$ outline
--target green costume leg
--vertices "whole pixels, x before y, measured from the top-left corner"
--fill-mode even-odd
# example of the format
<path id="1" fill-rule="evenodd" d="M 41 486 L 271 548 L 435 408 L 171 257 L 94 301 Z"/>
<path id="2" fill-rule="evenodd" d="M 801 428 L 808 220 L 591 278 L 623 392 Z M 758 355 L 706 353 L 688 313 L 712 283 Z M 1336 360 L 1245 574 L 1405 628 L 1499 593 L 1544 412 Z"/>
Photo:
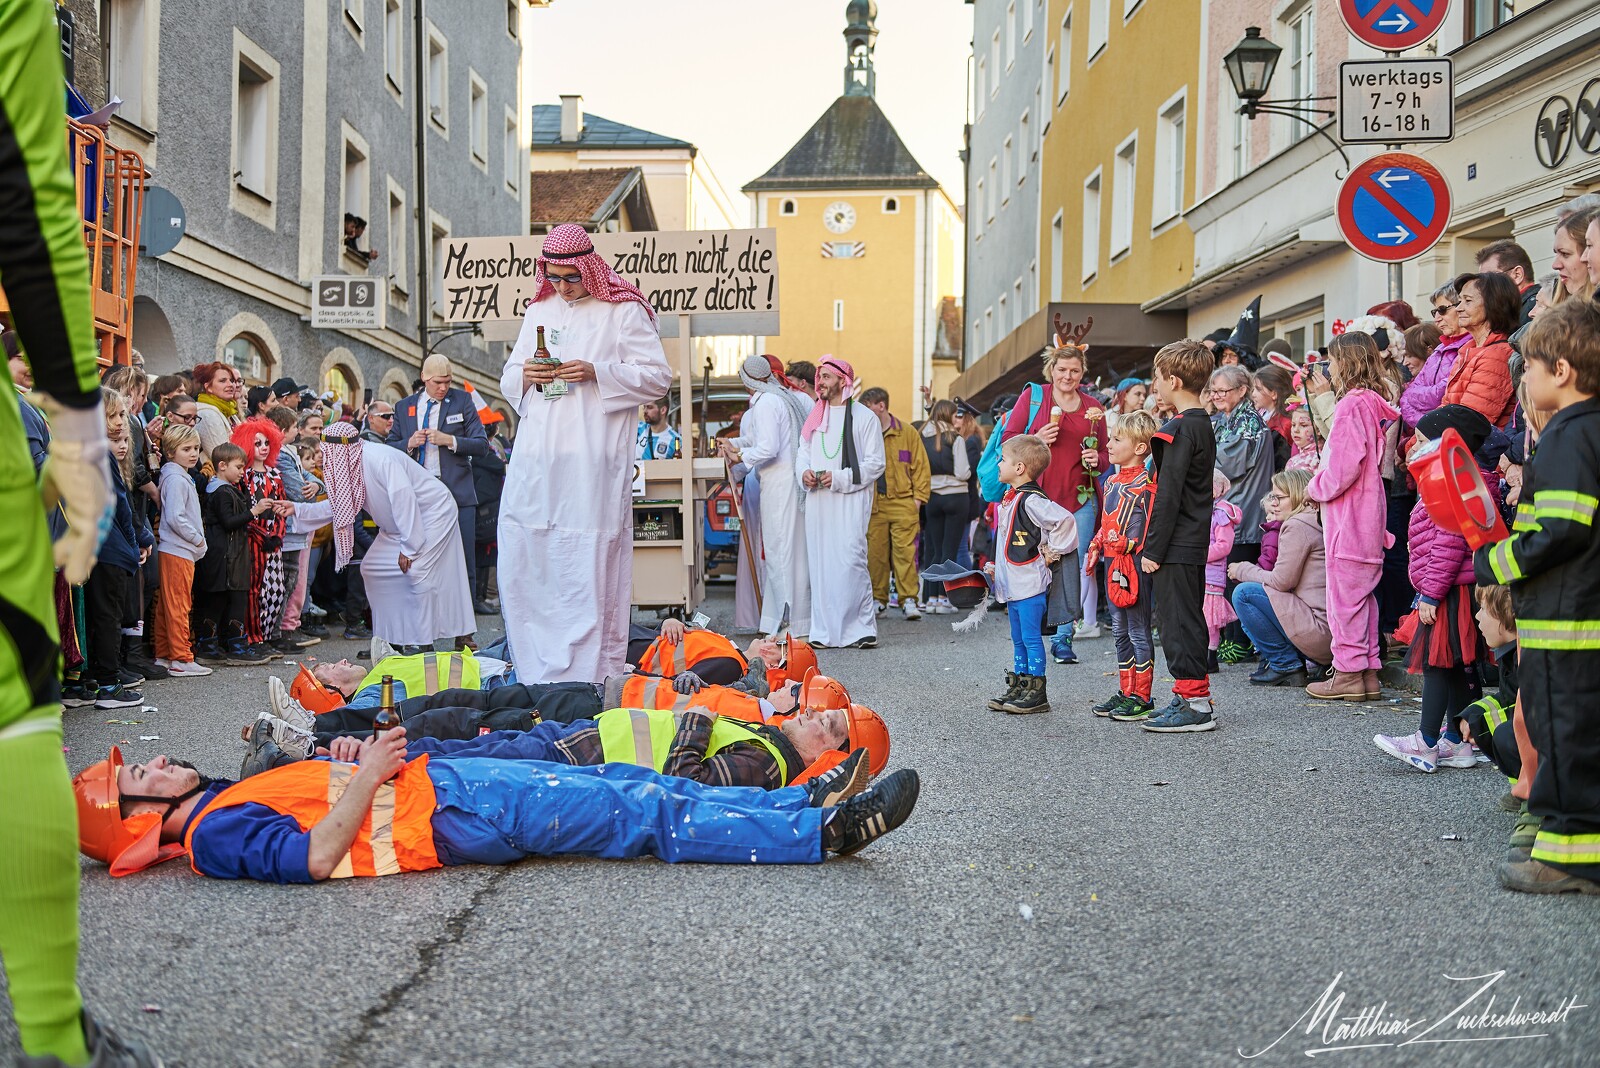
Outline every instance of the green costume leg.
<path id="1" fill-rule="evenodd" d="M 53 599 L 53 554 L 18 409 L 9 393 L 0 398 L 0 814 L 0 949 L 23 1049 L 30 1055 L 52 1054 L 71 1065 L 89 1062 L 80 1020 L 81 1000 L 76 986 L 78 878 L 75 807 L 61 746 L 59 690 L 60 657 Z M 92 407 L 98 394 L 87 263 L 66 147 L 59 40 L 53 5 L 40 0 L 0 0 L 0 276 L 37 388 L 68 408 Z"/>

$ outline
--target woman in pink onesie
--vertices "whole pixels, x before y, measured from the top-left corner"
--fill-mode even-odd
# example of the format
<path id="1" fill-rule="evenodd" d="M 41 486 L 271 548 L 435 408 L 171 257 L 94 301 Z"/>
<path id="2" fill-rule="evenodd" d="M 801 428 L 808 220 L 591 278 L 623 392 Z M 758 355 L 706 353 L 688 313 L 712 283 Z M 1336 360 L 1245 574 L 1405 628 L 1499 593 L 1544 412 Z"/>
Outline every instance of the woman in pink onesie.
<path id="1" fill-rule="evenodd" d="M 1328 350 L 1330 377 L 1339 396 L 1325 449 L 1323 463 L 1308 486 L 1308 496 L 1322 505 L 1327 569 L 1328 611 L 1335 671 L 1332 678 L 1310 684 L 1306 691 L 1316 698 L 1360 701 L 1381 696 L 1377 601 L 1374 594 L 1382 575 L 1384 552 L 1393 540 L 1386 530 L 1386 497 L 1382 474 L 1387 427 L 1400 417 L 1392 401 L 1398 392 L 1390 363 L 1380 352 L 1372 336 L 1357 330 L 1333 337 Z"/>

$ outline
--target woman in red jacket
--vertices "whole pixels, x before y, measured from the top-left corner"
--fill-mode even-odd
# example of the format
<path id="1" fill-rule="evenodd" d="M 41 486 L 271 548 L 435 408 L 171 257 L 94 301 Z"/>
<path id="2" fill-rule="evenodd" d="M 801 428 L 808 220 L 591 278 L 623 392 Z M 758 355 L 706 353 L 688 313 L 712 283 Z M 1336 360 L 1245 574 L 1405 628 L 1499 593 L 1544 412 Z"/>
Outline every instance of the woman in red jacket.
<path id="1" fill-rule="evenodd" d="M 1497 427 L 1505 428 L 1516 404 L 1509 363 L 1513 351 L 1507 339 L 1520 323 L 1521 299 L 1515 284 L 1498 272 L 1460 275 L 1452 284 L 1460 299 L 1457 307 L 1459 323 L 1472 337 L 1460 350 L 1447 382 L 1441 405 L 1462 405 L 1477 411 Z"/>

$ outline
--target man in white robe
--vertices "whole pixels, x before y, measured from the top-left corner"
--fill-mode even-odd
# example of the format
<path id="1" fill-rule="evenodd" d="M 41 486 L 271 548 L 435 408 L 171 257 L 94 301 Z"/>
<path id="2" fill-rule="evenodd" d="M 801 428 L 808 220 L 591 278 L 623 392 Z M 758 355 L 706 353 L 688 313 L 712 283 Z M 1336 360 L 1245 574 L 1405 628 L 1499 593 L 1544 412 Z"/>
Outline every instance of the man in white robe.
<path id="1" fill-rule="evenodd" d="M 296 527 L 307 528 L 333 522 L 335 537 L 335 567 L 342 570 L 353 556 L 355 522 L 363 509 L 372 518 L 379 532 L 359 565 L 373 614 L 373 634 L 394 646 L 432 648 L 438 639 L 456 640 L 473 632 L 475 624 L 455 499 L 445 485 L 399 451 L 362 440 L 354 424 L 338 423 L 325 429 L 323 439 L 323 468 L 329 500 L 315 503 L 296 503 Z"/>
<path id="2" fill-rule="evenodd" d="M 674 378 L 658 337 L 654 312 L 637 289 L 620 279 L 594 251 L 588 234 L 579 226 L 563 223 L 546 236 L 536 275 L 537 294 L 526 310 L 519 338 L 505 365 L 499 385 L 521 418 L 501 501 L 498 535 L 502 611 L 518 677 L 551 682 L 598 680 L 623 671 L 631 606 L 632 562 L 632 478 L 637 408 L 666 394 Z M 540 325 L 557 367 L 532 365 Z M 544 388 L 558 379 L 569 387 L 565 395 L 547 398 Z"/>
<path id="3" fill-rule="evenodd" d="M 804 423 L 796 464 L 801 484 L 806 491 L 805 527 L 811 597 L 811 642 L 812 646 L 872 648 L 877 645 L 875 609 L 868 566 L 867 538 L 877 478 L 886 470 L 880 423 L 872 411 L 850 399 L 856 382 L 852 367 L 844 360 L 829 356 L 819 362 L 816 374 L 817 403 Z"/>
<path id="4" fill-rule="evenodd" d="M 739 459 L 758 474 L 761 489 L 759 497 L 761 543 L 765 559 L 759 631 L 774 638 L 781 632 L 786 614 L 790 632 L 803 639 L 809 635 L 811 622 L 810 591 L 801 490 L 793 467 L 800 429 L 809 408 L 801 394 L 790 387 L 781 362 L 770 355 L 749 356 L 740 369 L 741 379 L 754 396 L 740 424 L 740 436 L 732 441 Z"/>

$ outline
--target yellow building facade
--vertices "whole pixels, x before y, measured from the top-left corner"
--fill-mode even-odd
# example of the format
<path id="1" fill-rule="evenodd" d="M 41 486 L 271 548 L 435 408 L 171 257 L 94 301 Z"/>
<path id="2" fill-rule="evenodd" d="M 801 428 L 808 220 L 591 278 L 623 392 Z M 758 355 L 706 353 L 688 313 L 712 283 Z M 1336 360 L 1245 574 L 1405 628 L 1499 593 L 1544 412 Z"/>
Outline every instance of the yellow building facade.
<path id="1" fill-rule="evenodd" d="M 746 187 L 756 225 L 777 229 L 781 335 L 760 339 L 764 349 L 788 361 L 834 354 L 853 364 L 862 387 L 879 386 L 890 392 L 892 409 L 904 416 L 921 418 L 920 388 L 942 386 L 955 377 L 959 364 L 960 326 L 950 331 L 948 311 L 961 285 L 962 225 L 960 211 L 936 181 L 916 162 L 873 97 L 871 50 L 875 4 L 854 0 L 848 7 L 846 91 L 778 163 Z"/>

